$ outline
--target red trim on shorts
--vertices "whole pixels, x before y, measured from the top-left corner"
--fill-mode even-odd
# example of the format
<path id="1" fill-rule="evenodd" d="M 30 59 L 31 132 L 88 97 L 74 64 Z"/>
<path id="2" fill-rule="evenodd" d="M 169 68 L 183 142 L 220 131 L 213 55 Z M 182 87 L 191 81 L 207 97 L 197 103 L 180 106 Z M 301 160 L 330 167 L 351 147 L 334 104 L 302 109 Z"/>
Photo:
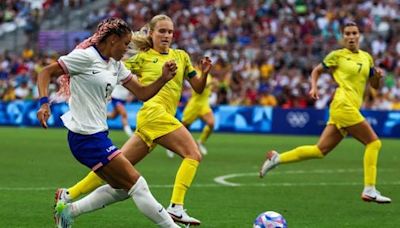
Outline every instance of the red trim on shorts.
<path id="1" fill-rule="evenodd" d="M 120 154 L 121 154 L 121 151 L 119 150 L 117 150 L 115 151 L 106 158 L 110 161 L 114 158 Z M 103 164 L 104 163 L 100 162 L 99 163 L 92 167 L 92 171 L 96 171 L 97 170 L 103 166 Z"/>
<path id="2" fill-rule="evenodd" d="M 121 151 L 119 150 L 114 151 L 111 155 L 110 155 L 106 158 L 110 161 L 115 157 L 121 153 Z"/>
<path id="3" fill-rule="evenodd" d="M 104 163 L 100 162 L 97 164 L 93 167 L 92 166 L 92 171 L 95 171 L 104 165 L 102 164 Z"/>

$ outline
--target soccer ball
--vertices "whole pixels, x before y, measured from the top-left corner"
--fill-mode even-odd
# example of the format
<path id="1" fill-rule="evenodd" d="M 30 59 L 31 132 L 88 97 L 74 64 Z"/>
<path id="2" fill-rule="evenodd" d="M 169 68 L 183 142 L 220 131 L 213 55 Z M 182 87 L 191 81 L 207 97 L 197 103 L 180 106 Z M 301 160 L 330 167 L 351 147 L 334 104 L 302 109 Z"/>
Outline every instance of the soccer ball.
<path id="1" fill-rule="evenodd" d="M 283 216 L 280 214 L 276 212 L 272 211 L 267 211 L 262 213 L 256 218 L 255 222 L 254 220 L 253 228 L 287 228 L 287 223 Z"/>

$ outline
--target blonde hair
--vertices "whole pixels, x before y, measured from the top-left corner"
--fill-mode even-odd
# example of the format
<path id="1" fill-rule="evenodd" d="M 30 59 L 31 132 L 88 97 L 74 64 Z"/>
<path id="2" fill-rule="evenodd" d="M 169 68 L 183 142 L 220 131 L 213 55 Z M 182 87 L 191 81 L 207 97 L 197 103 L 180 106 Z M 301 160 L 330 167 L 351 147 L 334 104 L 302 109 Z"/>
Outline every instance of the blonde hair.
<path id="1" fill-rule="evenodd" d="M 146 51 L 153 47 L 153 42 L 150 35 L 150 31 L 154 31 L 155 25 L 156 27 L 157 22 L 164 20 L 168 20 L 172 22 L 172 19 L 166 15 L 161 14 L 153 17 L 148 24 L 147 24 L 138 31 L 132 33 L 132 37 L 131 40 L 132 44 L 132 48 L 137 50 L 140 51 Z"/>

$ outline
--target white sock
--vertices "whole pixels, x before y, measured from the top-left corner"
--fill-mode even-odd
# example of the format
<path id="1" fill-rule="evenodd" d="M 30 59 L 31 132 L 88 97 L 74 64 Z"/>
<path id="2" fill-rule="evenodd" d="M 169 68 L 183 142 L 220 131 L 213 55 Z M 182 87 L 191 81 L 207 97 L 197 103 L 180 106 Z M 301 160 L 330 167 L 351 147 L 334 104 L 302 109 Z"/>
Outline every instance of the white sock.
<path id="1" fill-rule="evenodd" d="M 76 216 L 103 208 L 108 205 L 117 202 L 122 201 L 130 197 L 127 192 L 121 189 L 113 189 L 109 184 L 99 187 L 88 195 L 81 199 L 75 202 L 71 203 L 71 213 L 72 217 L 76 217 Z"/>
<path id="2" fill-rule="evenodd" d="M 373 186 L 364 186 L 364 188 L 363 192 L 369 192 L 376 191 L 375 186 L 371 185 Z"/>
<path id="3" fill-rule="evenodd" d="M 146 180 L 141 176 L 137 181 L 128 192 L 128 193 L 132 198 L 139 210 L 147 217 L 160 227 L 179 227 L 174 223 L 172 219 L 167 212 L 159 202 L 154 198 L 149 189 Z"/>
<path id="4" fill-rule="evenodd" d="M 123 128 L 126 134 L 130 137 L 133 133 L 131 127 L 129 125 L 125 125 Z"/>

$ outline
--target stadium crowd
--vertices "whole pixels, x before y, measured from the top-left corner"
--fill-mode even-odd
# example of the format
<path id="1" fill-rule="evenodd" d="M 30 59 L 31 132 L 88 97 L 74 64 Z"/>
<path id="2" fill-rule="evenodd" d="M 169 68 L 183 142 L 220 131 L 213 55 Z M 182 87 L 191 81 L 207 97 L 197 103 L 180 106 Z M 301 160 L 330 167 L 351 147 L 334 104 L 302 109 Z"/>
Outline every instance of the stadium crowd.
<path id="1" fill-rule="evenodd" d="M 110 1 L 107 10 L 94 11 L 87 16 L 88 30 L 101 20 L 111 16 L 120 17 L 132 25 L 133 30 L 138 30 L 156 14 L 165 13 L 175 21 L 174 47 L 186 49 L 195 60 L 197 56 L 210 55 L 215 63 L 211 73 L 219 82 L 219 86 L 215 88 L 210 99 L 211 104 L 252 105 L 278 106 L 284 108 L 303 108 L 314 107 L 320 109 L 328 106 L 336 85 L 329 74 L 323 74 L 319 81 L 321 95 L 318 101 L 311 100 L 308 95 L 310 74 L 312 67 L 321 62 L 323 56 L 340 46 L 340 26 L 347 21 L 355 21 L 362 30 L 361 49 L 369 52 L 375 60 L 375 64 L 385 70 L 384 84 L 380 90 L 369 90 L 365 97 L 364 108 L 376 110 L 400 110 L 400 39 L 398 35 L 400 31 L 400 0 L 334 1 L 310 0 L 262 1 L 252 0 L 248 1 L 230 0 L 167 0 L 155 2 L 148 0 L 137 1 L 131 0 Z M 21 54 L 8 51 L 0 54 L 0 97 L 4 102 L 16 99 L 36 99 L 38 95 L 35 86 L 36 76 L 45 65 L 55 60 L 58 54 L 27 45 Z M 0 16 L 0 24 L 13 19 L 8 10 Z M 8 9 L 10 3 L 21 3 L 30 1 L 7 0 L 0 7 Z M 183 92 L 182 106 L 190 94 L 189 90 Z M 57 91 L 57 83 L 53 81 L 51 91 Z"/>

